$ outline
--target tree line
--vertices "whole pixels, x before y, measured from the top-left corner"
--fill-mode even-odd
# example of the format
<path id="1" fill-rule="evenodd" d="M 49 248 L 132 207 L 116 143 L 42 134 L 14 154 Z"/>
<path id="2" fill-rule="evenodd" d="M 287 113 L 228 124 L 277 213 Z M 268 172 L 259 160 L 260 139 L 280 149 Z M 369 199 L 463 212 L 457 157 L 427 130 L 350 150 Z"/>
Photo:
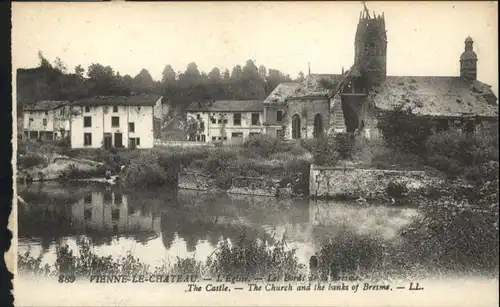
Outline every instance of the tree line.
<path id="1" fill-rule="evenodd" d="M 126 96 L 143 93 L 151 93 L 163 95 L 165 102 L 174 108 L 182 111 L 194 101 L 203 101 L 227 99 L 264 99 L 278 85 L 283 82 L 301 81 L 305 78 L 302 72 L 294 80 L 288 75 L 276 69 L 267 69 L 263 64 L 258 68 L 252 60 L 247 60 L 244 66 L 236 65 L 231 72 L 227 69 L 223 71 L 216 67 L 207 73 L 200 70 L 195 62 L 189 63 L 184 71 L 176 72 L 171 65 L 166 65 L 163 71 L 161 80 L 154 80 L 146 68 L 133 77 L 127 74 L 123 76 L 111 67 L 98 63 L 93 63 L 86 69 L 78 64 L 71 72 L 59 57 L 52 63 L 39 51 L 39 67 L 27 69 L 19 69 L 17 74 L 18 100 L 18 107 L 41 100 L 73 100 L 87 97 L 115 95 Z"/>

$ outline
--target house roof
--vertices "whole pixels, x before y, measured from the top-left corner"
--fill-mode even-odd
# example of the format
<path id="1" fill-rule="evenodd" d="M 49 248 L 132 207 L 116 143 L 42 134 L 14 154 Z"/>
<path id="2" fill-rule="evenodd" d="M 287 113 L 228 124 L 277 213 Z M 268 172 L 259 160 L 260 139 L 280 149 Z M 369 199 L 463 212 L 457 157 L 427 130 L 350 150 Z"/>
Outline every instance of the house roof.
<path id="1" fill-rule="evenodd" d="M 253 112 L 262 112 L 264 108 L 263 101 L 259 100 L 218 100 L 211 103 L 201 104 L 197 102 L 193 102 L 187 109 L 187 111 L 196 112 Z"/>
<path id="2" fill-rule="evenodd" d="M 34 104 L 25 106 L 23 110 L 30 111 L 46 111 L 56 109 L 65 105 L 69 104 L 69 101 L 52 101 L 46 100 L 48 101 L 39 101 Z"/>
<path id="3" fill-rule="evenodd" d="M 81 106 L 92 106 L 111 105 L 115 105 L 122 106 L 120 105 L 141 106 L 150 106 L 154 105 L 163 96 L 159 95 L 147 94 L 141 94 L 143 95 L 123 96 L 97 96 L 90 98 L 83 99 L 75 101 L 71 104 Z"/>
<path id="4" fill-rule="evenodd" d="M 264 101 L 265 104 L 283 104 L 288 97 L 293 96 L 294 93 L 296 89 L 300 84 L 298 83 L 293 83 L 289 82 L 291 83 L 282 83 L 277 86 L 269 95 Z"/>
<path id="5" fill-rule="evenodd" d="M 470 82 L 460 77 L 408 76 L 387 76 L 385 82 L 379 87 L 374 89 L 369 96 L 373 102 L 375 107 L 381 110 L 388 110 L 393 109 L 401 105 L 404 107 L 412 107 L 415 114 L 430 116 L 435 116 L 458 117 L 470 115 L 474 115 L 488 117 L 498 117 L 498 107 L 497 98 L 492 91 L 490 86 L 478 81 L 474 81 Z"/>

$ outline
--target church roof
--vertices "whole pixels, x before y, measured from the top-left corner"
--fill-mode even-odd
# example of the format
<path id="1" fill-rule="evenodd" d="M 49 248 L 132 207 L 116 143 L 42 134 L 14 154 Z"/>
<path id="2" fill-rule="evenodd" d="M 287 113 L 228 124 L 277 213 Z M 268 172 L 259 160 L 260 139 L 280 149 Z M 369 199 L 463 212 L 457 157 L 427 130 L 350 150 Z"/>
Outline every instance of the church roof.
<path id="1" fill-rule="evenodd" d="M 312 74 L 308 75 L 304 81 L 298 85 L 293 94 L 293 97 L 320 96 L 327 96 L 331 91 L 337 87 L 338 83 L 342 80 L 343 76 L 342 74 Z"/>
<path id="2" fill-rule="evenodd" d="M 474 51 L 470 50 L 467 50 L 461 54 L 460 59 L 461 61 L 466 60 L 477 60 L 477 55 Z"/>
<path id="3" fill-rule="evenodd" d="M 265 104 L 281 104 L 285 103 L 285 99 L 290 98 L 288 97 L 293 96 L 295 90 L 299 85 L 299 83 L 295 83 L 289 82 L 291 83 L 282 83 L 277 86 L 269 95 L 264 101 Z"/>
<path id="4" fill-rule="evenodd" d="M 474 81 L 470 82 L 460 77 L 404 76 L 387 76 L 386 81 L 379 87 L 373 90 L 369 95 L 375 107 L 381 110 L 390 110 L 402 105 L 405 107 L 412 107 L 415 114 L 430 116 L 460 117 L 470 115 L 475 116 L 494 117 L 498 117 L 498 107 L 497 98 L 492 91 L 490 86 L 478 81 Z"/>

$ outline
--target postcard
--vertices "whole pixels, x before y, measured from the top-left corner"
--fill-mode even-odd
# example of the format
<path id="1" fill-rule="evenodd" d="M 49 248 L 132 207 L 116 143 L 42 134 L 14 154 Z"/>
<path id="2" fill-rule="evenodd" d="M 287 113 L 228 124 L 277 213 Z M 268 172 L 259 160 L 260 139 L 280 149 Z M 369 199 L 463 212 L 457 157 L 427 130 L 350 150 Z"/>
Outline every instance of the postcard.
<path id="1" fill-rule="evenodd" d="M 477 1 L 387 2 L 109 2 L 18 2 L 12 4 L 13 125 L 15 197 L 11 219 L 12 247 L 5 257 L 13 274 L 15 306 L 482 306 L 498 306 L 499 235 L 498 224 L 498 3 Z"/>

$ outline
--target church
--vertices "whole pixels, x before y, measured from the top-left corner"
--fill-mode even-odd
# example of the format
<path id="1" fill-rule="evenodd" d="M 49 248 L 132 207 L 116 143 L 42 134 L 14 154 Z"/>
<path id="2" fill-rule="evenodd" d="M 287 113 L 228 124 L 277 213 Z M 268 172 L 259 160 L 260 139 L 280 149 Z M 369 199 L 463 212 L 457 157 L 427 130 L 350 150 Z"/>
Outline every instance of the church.
<path id="1" fill-rule="evenodd" d="M 477 80 L 477 64 L 478 58 L 474 50 L 474 40 L 470 37 L 466 37 L 464 51 L 459 59 L 460 75 L 443 77 L 431 76 L 388 76 L 386 71 L 387 55 L 387 38 L 384 14 L 371 14 L 365 6 L 359 17 L 355 38 L 355 53 L 354 62 L 350 68 L 340 74 L 309 74 L 302 83 L 282 83 L 264 100 L 264 122 L 267 134 L 279 136 L 288 139 L 308 139 L 339 132 L 349 132 L 362 134 L 369 138 L 378 137 L 377 121 L 387 112 L 399 107 L 410 108 L 414 114 L 430 118 L 437 131 L 449 129 L 457 129 L 461 131 L 473 131 L 477 129 L 497 129 L 498 121 L 498 108 L 497 99 L 490 86 Z"/>

